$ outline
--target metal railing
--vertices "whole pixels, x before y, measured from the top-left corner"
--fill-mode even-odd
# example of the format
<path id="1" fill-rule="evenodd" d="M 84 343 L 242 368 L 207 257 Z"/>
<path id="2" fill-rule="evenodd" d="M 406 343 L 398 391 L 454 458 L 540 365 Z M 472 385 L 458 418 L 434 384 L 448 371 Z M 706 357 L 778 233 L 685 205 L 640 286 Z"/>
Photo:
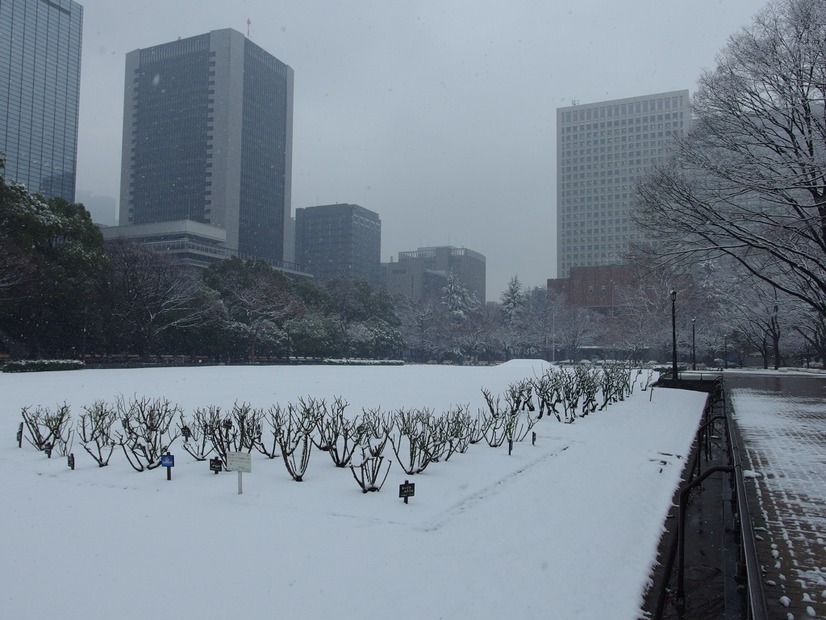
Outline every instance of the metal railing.
<path id="1" fill-rule="evenodd" d="M 736 577 L 742 580 L 746 588 L 745 603 L 749 620 L 764 620 L 768 619 L 760 565 L 757 554 L 754 531 L 752 526 L 743 474 L 740 442 L 736 427 L 730 415 L 722 376 L 716 380 L 705 406 L 702 421 L 695 436 L 693 461 L 688 465 L 688 478 L 679 490 L 678 519 L 676 538 L 672 543 L 664 565 L 665 575 L 662 592 L 658 596 L 654 618 L 662 618 L 670 578 L 676 568 L 677 585 L 675 595 L 678 605 L 685 601 L 684 578 L 685 574 L 686 508 L 690 493 L 711 475 L 722 472 L 733 475 L 735 514 L 735 526 L 739 531 L 739 559 Z M 702 471 L 703 452 L 708 462 L 711 451 L 711 437 L 718 421 L 724 422 L 727 465 L 714 465 Z M 714 415 L 713 408 L 722 403 L 723 415 Z"/>

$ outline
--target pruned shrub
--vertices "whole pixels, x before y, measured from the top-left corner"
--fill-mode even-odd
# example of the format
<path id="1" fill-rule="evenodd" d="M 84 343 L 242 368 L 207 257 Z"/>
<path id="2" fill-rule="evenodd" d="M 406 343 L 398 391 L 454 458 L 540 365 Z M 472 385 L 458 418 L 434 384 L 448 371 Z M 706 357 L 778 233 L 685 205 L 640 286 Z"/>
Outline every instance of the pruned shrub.
<path id="1" fill-rule="evenodd" d="M 70 407 L 64 403 L 53 411 L 49 408 L 37 406 L 33 413 L 29 407 L 24 407 L 21 412 L 28 433 L 26 437 L 27 441 L 38 450 L 45 452 L 50 459 L 54 450 L 61 456 L 66 456 L 70 453 L 73 434 L 71 426 Z"/>
<path id="2" fill-rule="evenodd" d="M 179 428 L 171 429 L 172 423 L 182 410 L 165 399 L 133 398 L 128 401 L 119 396 L 116 404 L 118 415 L 121 421 L 122 432 L 116 432 L 117 440 L 131 466 L 139 472 L 160 467 L 161 458 L 180 435 Z"/>
<path id="3" fill-rule="evenodd" d="M 331 405 L 327 406 L 324 401 L 320 401 L 320 413 L 316 418 L 316 428 L 318 432 L 313 441 L 317 448 L 329 454 L 336 467 L 343 468 L 349 464 L 355 451 L 361 444 L 361 438 L 365 430 L 357 417 L 350 419 L 345 417 L 344 412 L 348 404 L 341 397 L 336 397 Z"/>
<path id="4" fill-rule="evenodd" d="M 220 407 L 210 406 L 205 408 L 195 408 L 192 420 L 186 420 L 182 414 L 178 426 L 183 442 L 183 449 L 198 461 L 204 461 L 216 449 L 212 440 L 213 430 L 221 423 Z"/>
<path id="5" fill-rule="evenodd" d="M 350 464 L 350 469 L 354 478 L 364 493 L 380 491 L 387 477 L 391 465 L 390 461 L 386 461 L 383 456 L 369 456 L 368 450 L 362 449 L 362 463 L 357 466 Z M 382 477 L 382 470 L 385 471 Z"/>
<path id="6" fill-rule="evenodd" d="M 77 430 L 82 445 L 89 455 L 97 462 L 99 467 L 107 466 L 117 444 L 113 435 L 113 428 L 118 419 L 118 413 L 115 407 L 103 401 L 96 401 L 90 406 L 83 406 L 85 413 L 80 416 L 77 425 Z"/>

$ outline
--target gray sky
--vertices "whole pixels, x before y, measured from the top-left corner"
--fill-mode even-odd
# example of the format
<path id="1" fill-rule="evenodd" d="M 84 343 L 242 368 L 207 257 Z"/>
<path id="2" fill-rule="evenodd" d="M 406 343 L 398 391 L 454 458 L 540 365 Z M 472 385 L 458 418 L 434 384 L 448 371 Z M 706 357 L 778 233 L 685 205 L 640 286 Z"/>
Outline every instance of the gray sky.
<path id="1" fill-rule="evenodd" d="M 382 261 L 421 246 L 451 244 L 479 251 L 487 257 L 487 298 L 495 301 L 513 274 L 528 286 L 540 286 L 556 275 L 555 110 L 561 106 L 688 88 L 692 93 L 701 70 L 714 68 L 715 57 L 732 33 L 747 25 L 765 3 L 755 0 L 579 0 L 571 3 L 554 0 L 374 0 L 140 0 L 79 0 L 84 7 L 83 52 L 77 188 L 99 195 L 119 197 L 125 54 L 132 50 L 227 27 L 245 32 L 250 18 L 250 39 L 295 69 L 295 99 L 292 208 L 339 202 L 357 203 L 380 214 L 382 222 Z"/>

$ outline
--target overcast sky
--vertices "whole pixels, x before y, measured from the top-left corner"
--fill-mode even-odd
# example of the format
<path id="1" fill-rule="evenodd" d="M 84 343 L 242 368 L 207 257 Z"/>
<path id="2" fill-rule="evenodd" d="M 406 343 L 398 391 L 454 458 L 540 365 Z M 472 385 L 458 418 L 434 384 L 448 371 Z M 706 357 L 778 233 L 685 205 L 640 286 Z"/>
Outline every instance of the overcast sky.
<path id="1" fill-rule="evenodd" d="M 693 92 L 699 73 L 715 66 L 715 57 L 732 33 L 747 25 L 765 3 L 754 0 L 496 0 L 323 0 L 84 0 L 83 52 L 77 188 L 103 196 L 119 197 L 125 55 L 128 51 L 228 27 L 244 32 L 250 19 L 250 39 L 295 70 L 295 99 L 292 208 L 339 202 L 355 203 L 378 213 L 382 221 L 382 261 L 422 246 L 449 244 L 473 249 L 487 256 L 487 300 L 495 300 L 514 274 L 528 286 L 544 286 L 547 278 L 556 276 L 555 109 L 576 100 L 585 103 L 687 88 Z"/>

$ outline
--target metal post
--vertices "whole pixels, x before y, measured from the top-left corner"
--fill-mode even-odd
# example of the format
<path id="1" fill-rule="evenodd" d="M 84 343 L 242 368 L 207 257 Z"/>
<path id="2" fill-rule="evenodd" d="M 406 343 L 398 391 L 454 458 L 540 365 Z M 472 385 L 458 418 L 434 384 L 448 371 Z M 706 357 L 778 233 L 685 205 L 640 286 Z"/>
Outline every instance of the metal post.
<path id="1" fill-rule="evenodd" d="M 728 368 L 727 346 L 727 335 L 725 335 L 724 338 L 724 368 Z"/>
<path id="2" fill-rule="evenodd" d="M 691 319 L 691 370 L 697 370 L 697 342 L 695 338 L 696 333 L 695 326 L 697 319 Z"/>
<path id="3" fill-rule="evenodd" d="M 676 298 L 677 294 L 676 290 L 672 290 L 670 293 L 672 304 L 672 376 L 675 381 L 678 379 L 677 356 L 676 322 Z"/>

